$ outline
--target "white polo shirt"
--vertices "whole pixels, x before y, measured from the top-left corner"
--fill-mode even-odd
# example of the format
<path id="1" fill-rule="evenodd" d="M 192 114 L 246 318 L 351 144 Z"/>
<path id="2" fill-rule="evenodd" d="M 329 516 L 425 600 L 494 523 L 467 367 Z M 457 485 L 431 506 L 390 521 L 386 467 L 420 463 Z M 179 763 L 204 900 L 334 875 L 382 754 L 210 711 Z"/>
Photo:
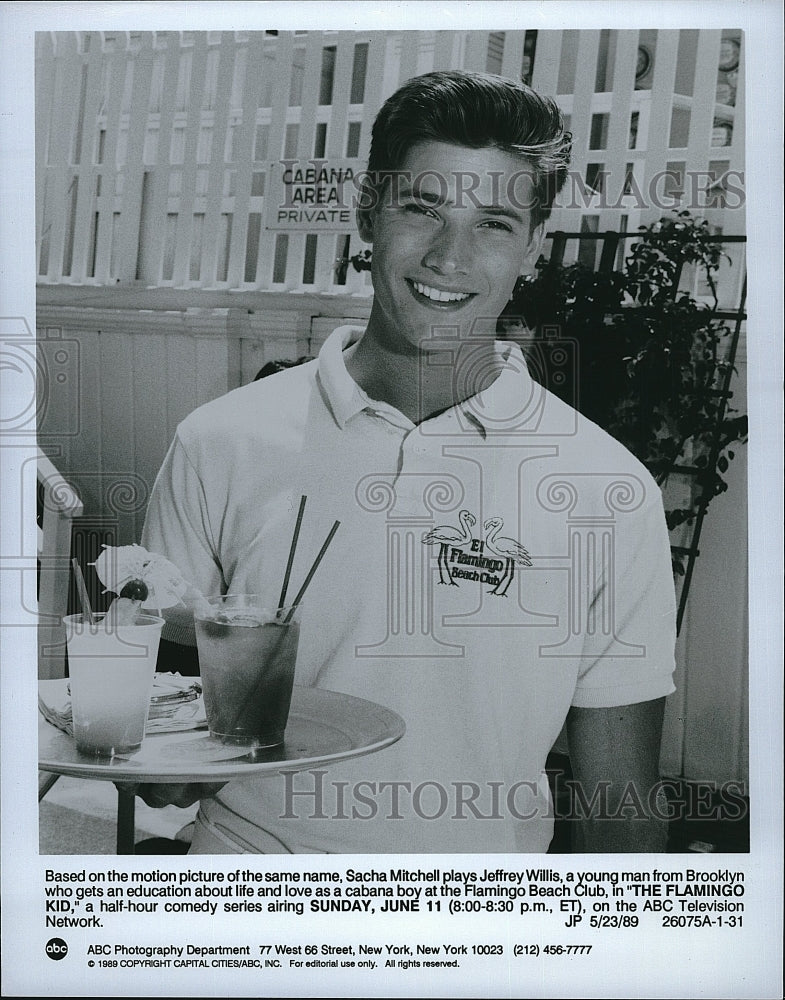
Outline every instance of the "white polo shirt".
<path id="1" fill-rule="evenodd" d="M 406 720 L 406 735 L 384 751 L 288 777 L 230 782 L 216 797 L 202 802 L 193 848 L 194 852 L 545 852 L 553 832 L 544 763 L 571 706 L 606 707 L 655 699 L 673 691 L 675 612 L 669 547 L 660 490 L 643 466 L 620 444 L 531 379 L 518 347 L 499 343 L 505 366 L 491 386 L 458 406 L 416 426 L 394 407 L 370 399 L 347 373 L 343 353 L 363 331 L 346 327 L 331 334 L 317 360 L 243 387 L 199 408 L 181 424 L 154 487 L 143 535 L 143 545 L 170 558 L 204 594 L 252 591 L 277 604 L 300 496 L 308 497 L 288 596 L 296 592 L 335 519 L 342 522 L 305 596 L 296 683 L 347 693 L 389 706 Z M 455 377 L 459 390 L 473 379 L 471 360 Z"/>

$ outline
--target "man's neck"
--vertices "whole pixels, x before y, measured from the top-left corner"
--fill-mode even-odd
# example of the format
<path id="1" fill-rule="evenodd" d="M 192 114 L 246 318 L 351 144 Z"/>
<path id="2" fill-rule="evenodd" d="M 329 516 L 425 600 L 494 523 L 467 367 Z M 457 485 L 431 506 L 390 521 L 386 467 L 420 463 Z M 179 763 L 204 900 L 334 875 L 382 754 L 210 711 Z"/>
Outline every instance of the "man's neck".
<path id="1" fill-rule="evenodd" d="M 409 351 L 390 350 L 383 339 L 376 337 L 371 326 L 352 349 L 347 359 L 347 371 L 370 398 L 388 403 L 417 424 L 453 407 L 491 385 L 504 366 L 495 348 L 493 336 L 480 343 L 475 340 L 467 344 L 445 343 L 445 347 L 420 351 L 414 348 Z M 465 364 L 467 377 L 460 377 Z"/>

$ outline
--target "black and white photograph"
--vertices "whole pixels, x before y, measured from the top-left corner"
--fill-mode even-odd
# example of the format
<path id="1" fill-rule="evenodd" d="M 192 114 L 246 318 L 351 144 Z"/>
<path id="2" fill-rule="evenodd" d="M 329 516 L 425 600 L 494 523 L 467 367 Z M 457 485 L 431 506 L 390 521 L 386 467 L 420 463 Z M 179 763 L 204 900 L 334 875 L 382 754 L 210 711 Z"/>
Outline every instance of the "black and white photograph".
<path id="1" fill-rule="evenodd" d="M 222 996 L 776 997 L 782 994 L 782 336 L 780 195 L 782 163 L 781 12 L 773 2 L 746 4 L 625 3 L 333 4 L 13 4 L 1 15 L 15 49 L 3 75 L 2 466 L 3 994 Z"/>

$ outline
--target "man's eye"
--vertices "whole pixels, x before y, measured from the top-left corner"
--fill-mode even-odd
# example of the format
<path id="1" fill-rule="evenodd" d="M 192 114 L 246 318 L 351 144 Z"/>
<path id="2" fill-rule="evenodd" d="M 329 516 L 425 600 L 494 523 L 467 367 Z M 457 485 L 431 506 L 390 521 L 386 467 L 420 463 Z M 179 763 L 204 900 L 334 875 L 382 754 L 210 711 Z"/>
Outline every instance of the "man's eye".
<path id="1" fill-rule="evenodd" d="M 404 205 L 404 211 L 412 214 L 436 218 L 438 217 L 434 209 L 417 202 L 410 202 Z"/>
<path id="2" fill-rule="evenodd" d="M 480 225 L 484 227 L 503 232 L 512 232 L 512 227 L 508 224 L 495 219 L 486 220 Z"/>

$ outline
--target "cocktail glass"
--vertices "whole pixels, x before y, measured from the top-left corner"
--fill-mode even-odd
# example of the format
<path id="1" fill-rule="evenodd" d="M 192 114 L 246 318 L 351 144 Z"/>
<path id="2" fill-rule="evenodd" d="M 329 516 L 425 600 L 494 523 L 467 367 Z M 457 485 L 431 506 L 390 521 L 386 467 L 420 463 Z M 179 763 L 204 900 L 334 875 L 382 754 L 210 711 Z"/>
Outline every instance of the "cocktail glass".
<path id="1" fill-rule="evenodd" d="M 290 609 L 269 609 L 256 595 L 230 595 L 209 598 L 195 615 L 196 633 L 205 708 L 210 734 L 224 743 L 258 749 L 274 747 L 283 743 L 291 700 L 300 631 L 298 614 L 289 616 Z"/>

